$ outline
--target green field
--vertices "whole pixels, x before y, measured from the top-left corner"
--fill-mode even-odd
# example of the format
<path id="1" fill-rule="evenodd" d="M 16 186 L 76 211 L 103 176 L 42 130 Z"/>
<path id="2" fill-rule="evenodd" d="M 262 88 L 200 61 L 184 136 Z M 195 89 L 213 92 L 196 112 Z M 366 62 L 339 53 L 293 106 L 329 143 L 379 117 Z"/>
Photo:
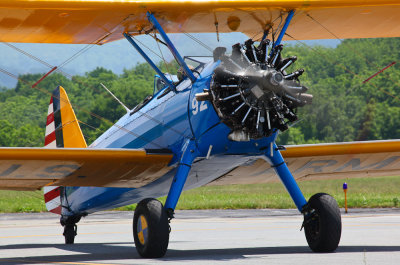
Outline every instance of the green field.
<path id="1" fill-rule="evenodd" d="M 204 187 L 184 192 L 178 204 L 177 209 L 236 209 L 249 208 L 253 209 L 272 208 L 295 208 L 294 204 L 281 183 L 271 183 L 259 185 L 234 185 L 226 186 Z M 382 177 L 378 178 L 337 180 L 304 181 L 299 184 L 307 199 L 316 192 L 325 192 L 330 194 L 336 198 L 340 207 L 344 207 L 344 194 L 342 189 L 342 185 L 345 180 L 348 184 L 348 204 L 349 208 L 356 207 L 370 208 L 381 207 L 400 207 L 400 177 Z M 45 211 L 45 206 L 43 200 L 42 191 L 30 192 L 0 191 L 0 212 L 38 212 Z M 118 208 L 118 210 L 134 210 L 135 205 Z M 163 202 L 166 198 L 160 198 Z"/>

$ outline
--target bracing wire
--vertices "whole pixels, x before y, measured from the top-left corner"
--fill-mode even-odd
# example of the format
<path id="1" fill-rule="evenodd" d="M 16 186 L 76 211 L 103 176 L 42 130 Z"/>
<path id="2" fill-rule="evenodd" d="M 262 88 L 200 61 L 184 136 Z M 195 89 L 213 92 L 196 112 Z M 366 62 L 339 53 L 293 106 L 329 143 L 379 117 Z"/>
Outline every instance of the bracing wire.
<path id="1" fill-rule="evenodd" d="M 271 29 L 272 29 L 271 35 L 273 39 L 274 37 L 275 39 L 275 35 L 281 25 L 282 21 L 283 21 L 282 14 L 281 14 L 273 20 L 267 24 L 265 25 L 268 25 L 269 24 Z M 264 33 L 265 29 L 263 29 L 261 30 L 252 36 L 252 37 L 250 38 L 254 40 L 256 36 L 257 36 Z M 273 24 L 276 20 L 277 20 L 280 19 L 280 22 L 278 26 L 274 32 L 273 27 L 274 29 Z M 262 34 L 260 38 L 259 40 L 261 40 L 262 36 Z M 294 17 L 296 14 L 295 12 Z"/>
<path id="2" fill-rule="evenodd" d="M 142 42 L 138 40 L 138 39 L 133 36 L 131 36 L 135 41 L 139 43 L 154 55 L 158 57 L 159 59 L 163 60 L 163 59 L 160 55 L 155 52 L 149 47 Z"/>
<path id="3" fill-rule="evenodd" d="M 172 127 L 167 125 L 151 116 L 139 110 L 136 112 L 151 120 L 162 125 L 167 128 L 173 131 L 179 135 L 183 135 L 183 132 L 181 132 Z M 31 58 L 47 66 L 52 68 L 53 66 L 42 60 L 10 44 L 10 48 L 11 47 L 22 53 L 30 58 Z M 72 60 L 71 58 L 76 58 L 83 53 L 84 50 L 87 51 L 87 49 L 93 46 L 86 45 L 85 48 L 80 50 L 78 53 L 74 53 L 76 54 L 66 61 L 71 62 Z M 0 71 L 18 80 L 22 80 L 20 78 L 8 72 L 3 69 L 0 69 Z M 157 56 L 165 61 L 165 59 L 164 58 L 153 51 L 147 46 L 145 45 L 141 42 L 136 39 L 134 39 L 140 43 Z M 59 70 L 59 72 L 73 79 L 73 76 L 65 72 L 66 71 Z M 85 123 L 85 125 L 93 129 L 95 127 Z M 75 80 L 82 84 L 85 84 L 79 80 Z M 95 88 L 95 86 L 91 86 L 89 87 Z M 106 119 L 100 116 L 99 115 L 101 121 L 101 118 Z M 81 108 L 77 107 L 78 110 L 83 108 Z M 109 123 L 113 124 L 110 120 Z M 100 128 L 96 128 L 97 131 Z M 97 115 L 93 113 L 95 115 L 90 115 L 92 116 Z M 168 67 L 167 64 L 166 67 Z"/>
<path id="4" fill-rule="evenodd" d="M 95 44 L 91 44 L 93 43 L 89 44 L 88 44 L 77 52 L 70 57 L 59 65 L 58 67 L 61 68 L 63 67 L 78 57 L 82 54 L 89 50 L 90 48 L 94 47 Z"/>
<path id="5" fill-rule="evenodd" d="M 285 33 L 288 37 L 299 43 L 303 46 L 316 53 L 331 63 L 337 65 L 347 72 L 351 74 L 356 77 L 359 81 L 359 83 L 353 86 L 346 90 L 344 94 L 346 95 L 348 94 L 357 87 L 361 86 L 364 79 L 364 78 L 350 70 L 344 65 L 338 61 L 333 60 L 329 58 L 325 55 L 309 45 L 295 38 L 289 34 Z M 397 96 L 393 95 L 390 93 L 381 88 L 378 88 L 375 84 L 374 86 L 383 93 L 387 95 L 392 97 L 400 102 L 400 100 Z M 313 114 L 320 113 L 325 106 L 326 105 L 321 105 L 321 106 L 317 108 L 313 108 L 311 113 Z M 308 119 L 312 117 L 309 115 L 304 119 Z"/>
<path id="6" fill-rule="evenodd" d="M 330 59 L 322 53 L 312 47 L 301 41 L 286 33 L 287 36 L 299 43 L 305 47 L 317 53 L 331 63 L 337 65 L 347 72 L 351 74 L 356 77 L 362 82 L 362 81 L 366 79 L 364 78 L 352 71 L 347 67 L 338 61 L 337 61 Z M 400 99 L 396 96 L 382 89 L 383 88 L 379 88 L 374 84 L 372 82 L 372 84 L 375 88 L 388 95 L 392 97 L 400 102 Z M 360 86 L 362 84 L 361 83 L 354 86 L 347 90 L 347 94 L 348 93 L 356 87 Z"/>
<path id="7" fill-rule="evenodd" d="M 155 145 L 159 147 L 159 148 L 163 148 L 164 147 L 152 141 L 148 139 L 147 139 L 143 136 L 135 133 L 127 129 L 122 126 L 115 124 L 111 121 L 106 118 L 94 113 L 87 110 L 86 109 L 76 105 L 72 104 L 71 105 L 72 107 L 76 109 L 80 110 L 88 114 L 93 117 L 112 125 L 123 131 L 136 137 L 137 138 L 142 140 L 146 142 L 146 143 L 150 143 Z M 29 82 L 1 68 L 0 67 L 0 72 L 1 72 L 10 76 L 20 81 L 25 84 L 30 85 Z M 36 85 L 35 89 L 50 96 L 54 96 L 49 92 L 47 90 L 43 89 Z M 67 103 L 68 103 L 66 99 L 58 97 L 55 97 L 58 99 Z"/>
<path id="8" fill-rule="evenodd" d="M 324 58 L 329 61 L 333 64 L 337 65 L 347 72 L 358 78 L 361 82 L 362 81 L 366 79 L 364 78 L 352 71 L 347 67 L 338 61 L 335 61 L 330 59 L 322 53 L 319 52 L 315 49 L 303 42 L 297 39 L 290 35 L 291 34 L 286 33 L 285 35 L 286 35 L 297 42 L 301 44 L 307 48 L 317 53 Z M 373 83 L 370 84 L 383 93 L 395 99 L 400 102 L 400 98 L 388 92 L 382 88 L 380 87 L 378 87 Z M 349 92 L 355 88 L 359 86 L 360 85 L 357 85 L 352 87 L 347 91 Z"/>
<path id="9" fill-rule="evenodd" d="M 165 59 L 160 46 L 158 40 L 157 42 L 157 37 L 155 32 L 154 35 L 155 33 L 154 37 L 156 41 L 157 46 L 159 50 L 160 54 L 162 58 L 162 60 L 165 66 L 171 80 L 172 82 L 172 78 L 171 73 L 169 69 L 168 64 L 166 61 L 166 59 Z"/>
<path id="10" fill-rule="evenodd" d="M 308 17 L 314 22 L 320 26 L 324 29 L 342 44 L 343 44 L 343 39 L 339 38 L 336 34 L 309 14 L 306 14 L 307 18 Z M 347 45 L 351 50 L 370 65 L 377 67 L 377 70 L 380 70 L 380 66 L 369 60 L 364 56 L 363 56 L 355 49 L 350 45 Z M 394 80 L 388 73 L 385 73 L 383 72 L 390 80 L 399 85 L 400 85 L 400 84 L 398 80 Z"/>
<path id="11" fill-rule="evenodd" d="M 202 46 L 206 49 L 211 52 L 213 52 L 213 49 L 209 46 L 189 33 L 185 32 L 186 31 L 181 30 L 182 33 L 197 43 Z"/>
<path id="12" fill-rule="evenodd" d="M 45 65 L 50 68 L 51 68 L 55 67 L 51 65 L 37 57 L 15 46 L 10 43 L 6 42 L 3 42 L 0 40 L 1 43 L 25 55 L 30 58 L 39 62 Z"/>

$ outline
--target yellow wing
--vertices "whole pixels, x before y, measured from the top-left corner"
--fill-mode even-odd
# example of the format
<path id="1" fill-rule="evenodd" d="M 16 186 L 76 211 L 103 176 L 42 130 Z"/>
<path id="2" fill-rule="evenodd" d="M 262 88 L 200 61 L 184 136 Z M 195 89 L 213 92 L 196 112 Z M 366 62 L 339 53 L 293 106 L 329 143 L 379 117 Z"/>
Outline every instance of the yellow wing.
<path id="1" fill-rule="evenodd" d="M 68 148 L 57 148 L 53 149 L 43 148 L 0 148 L 0 189 L 27 190 L 31 190 L 38 189 L 44 186 L 85 186 L 128 187 L 135 188 L 143 186 L 155 180 L 163 175 L 171 169 L 167 166 L 173 155 L 148 154 L 143 150 L 110 149 Z"/>
<path id="2" fill-rule="evenodd" d="M 400 140 L 388 140 L 386 141 L 377 141 L 357 142 L 322 144 L 288 146 L 286 151 L 281 151 L 290 170 L 297 180 L 327 179 L 355 177 L 400 176 Z M 245 184 L 265 183 L 270 182 L 277 181 L 278 177 L 268 163 L 262 160 L 258 160 L 253 165 L 249 166 L 240 167 L 209 184 L 210 185 Z"/>
<path id="3" fill-rule="evenodd" d="M 141 34 L 150 29 L 146 16 L 146 12 L 152 12 L 169 33 L 179 32 L 219 32 L 242 32 L 250 36 L 262 34 L 263 30 L 272 26 L 275 30 L 281 23 L 280 17 L 290 10 L 296 10 L 295 16 L 287 33 L 297 39 L 328 39 L 335 38 L 330 31 L 340 38 L 391 37 L 400 36 L 400 4 L 398 0 L 253 0 L 246 1 L 240 0 L 189 1 L 173 0 L 160 1 L 156 0 L 93 0 L 89 1 L 67 0 L 21 0 L 17 1 L 9 0 L 0 0 L 0 41 L 13 42 L 44 43 L 92 43 L 101 44 L 122 38 L 122 32 L 128 32 L 135 34 Z"/>

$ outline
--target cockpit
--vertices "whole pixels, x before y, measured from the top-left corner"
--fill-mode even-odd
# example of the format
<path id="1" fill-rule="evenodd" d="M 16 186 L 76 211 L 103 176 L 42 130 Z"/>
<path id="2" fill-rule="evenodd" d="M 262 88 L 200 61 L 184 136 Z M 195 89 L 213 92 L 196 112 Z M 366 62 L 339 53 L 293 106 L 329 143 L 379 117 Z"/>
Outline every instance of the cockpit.
<path id="1" fill-rule="evenodd" d="M 154 76 L 154 80 L 153 97 L 159 91 L 166 87 L 167 85 L 163 79 L 158 75 L 156 75 Z M 178 76 L 167 73 L 164 74 L 167 79 L 174 84 L 177 84 L 179 81 Z"/>

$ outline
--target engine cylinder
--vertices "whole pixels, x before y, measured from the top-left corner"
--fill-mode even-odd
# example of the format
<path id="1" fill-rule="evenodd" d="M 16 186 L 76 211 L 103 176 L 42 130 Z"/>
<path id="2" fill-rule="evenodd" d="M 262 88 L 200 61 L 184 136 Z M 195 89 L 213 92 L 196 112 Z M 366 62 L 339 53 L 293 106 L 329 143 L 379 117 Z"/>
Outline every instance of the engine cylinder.
<path id="1" fill-rule="evenodd" d="M 269 136 L 277 130 L 284 131 L 288 129 L 290 123 L 297 120 L 296 108 L 312 103 L 312 95 L 304 93 L 309 89 L 300 83 L 299 76 L 304 72 L 303 68 L 287 75 L 286 70 L 298 57 L 281 58 L 282 45 L 276 46 L 269 55 L 268 52 L 269 40 L 265 40 L 256 48 L 251 38 L 243 45 L 237 44 L 233 45 L 231 55 L 225 55 L 226 48 L 217 47 L 214 52 L 214 60 L 221 60 L 221 64 L 215 70 L 207 99 L 211 101 L 221 120 L 232 129 L 229 139 L 237 141 L 245 141 Z"/>

